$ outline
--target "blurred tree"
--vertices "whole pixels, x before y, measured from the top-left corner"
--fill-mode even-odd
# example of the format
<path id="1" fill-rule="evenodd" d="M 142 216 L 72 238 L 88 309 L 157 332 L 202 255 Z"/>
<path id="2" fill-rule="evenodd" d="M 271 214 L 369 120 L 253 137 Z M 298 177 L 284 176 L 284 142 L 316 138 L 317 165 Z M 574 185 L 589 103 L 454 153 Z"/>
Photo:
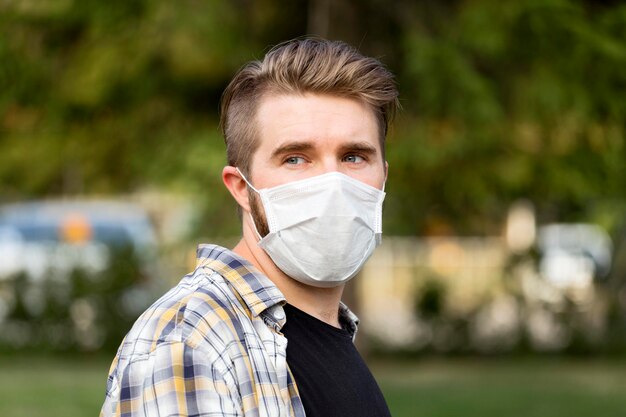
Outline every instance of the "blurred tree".
<path id="1" fill-rule="evenodd" d="M 620 94 L 626 84 L 626 74 L 622 69 L 626 61 L 625 33 L 626 6 L 617 4 L 599 8 L 580 2 L 546 0 L 509 3 L 486 0 L 478 2 L 444 2 L 436 6 L 426 1 L 413 16 L 413 23 L 405 38 L 405 62 L 399 78 L 405 100 L 410 100 L 389 154 L 391 168 L 388 211 L 389 229 L 400 234 L 424 233 L 432 222 L 446 222 L 458 233 L 497 233 L 509 202 L 520 197 L 530 198 L 537 205 L 540 220 L 591 220 L 592 202 L 608 199 L 622 200 L 625 175 L 626 150 L 624 144 L 625 103 Z"/>
<path id="2" fill-rule="evenodd" d="M 5 294 L 0 301 L 5 309 L 0 320 L 0 351 L 16 351 L 26 349 L 52 351 L 88 351 L 103 350 L 115 352 L 123 338 L 141 312 L 162 293 L 162 288 L 156 288 L 155 276 L 146 277 L 146 270 L 150 265 L 140 259 L 130 247 L 109 247 L 110 262 L 102 272 L 94 273 L 78 267 L 66 272 L 51 267 L 47 270 L 43 281 L 24 274 L 4 278 L 0 283 L 0 293 Z"/>
<path id="3" fill-rule="evenodd" d="M 155 0 L 97 1 L 48 0 L 3 2 L 0 6 L 0 201 L 59 194 L 130 192 L 151 186 L 197 194 L 203 217 L 197 228 L 199 234 L 232 234 L 238 232 L 234 206 L 220 184 L 219 172 L 226 159 L 217 124 L 217 100 L 230 77 L 243 62 L 260 57 L 268 46 L 282 40 L 310 33 L 348 41 L 367 53 L 381 58 L 398 76 L 404 110 L 391 137 L 388 155 L 390 170 L 385 231 L 394 234 L 449 233 L 475 234 L 498 233 L 508 203 L 522 196 L 534 201 L 541 220 L 593 220 L 604 201 L 624 202 L 626 148 L 624 142 L 626 103 L 622 98 L 626 80 L 626 5 L 618 1 L 532 0 L 520 2 L 454 0 L 417 2 L 402 0 L 390 4 L 381 0 L 235 1 L 216 0 L 167 2 Z"/>

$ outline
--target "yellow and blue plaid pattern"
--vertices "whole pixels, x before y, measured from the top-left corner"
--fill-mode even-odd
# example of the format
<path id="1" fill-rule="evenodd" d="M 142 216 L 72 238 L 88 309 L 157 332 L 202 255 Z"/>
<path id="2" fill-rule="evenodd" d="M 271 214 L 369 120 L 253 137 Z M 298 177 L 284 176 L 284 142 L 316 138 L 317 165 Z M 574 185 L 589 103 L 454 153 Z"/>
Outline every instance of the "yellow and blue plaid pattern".
<path id="1" fill-rule="evenodd" d="M 106 397 L 100 416 L 143 416 L 305 416 L 304 409 L 286 359 L 287 339 L 279 332 L 286 320 L 282 306 L 285 302 L 284 296 L 269 279 L 244 260 L 228 250 L 214 245 L 201 245 L 198 249 L 197 268 L 143 313 L 123 341 L 111 366 L 107 384 Z M 358 319 L 342 304 L 340 314 L 344 326 L 354 334 Z"/>

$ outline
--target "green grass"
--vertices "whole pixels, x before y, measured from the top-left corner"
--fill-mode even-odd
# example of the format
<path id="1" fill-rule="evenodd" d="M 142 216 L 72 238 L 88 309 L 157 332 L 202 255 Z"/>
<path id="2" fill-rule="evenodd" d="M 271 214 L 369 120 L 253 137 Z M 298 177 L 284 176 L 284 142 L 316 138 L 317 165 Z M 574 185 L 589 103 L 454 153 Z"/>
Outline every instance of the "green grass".
<path id="1" fill-rule="evenodd" d="M 625 415 L 626 405 L 626 360 L 598 361 L 578 361 L 570 359 L 549 358 L 488 360 L 466 358 L 410 361 L 372 361 L 372 369 L 384 392 L 394 417 L 474 417 L 522 417 L 615 417 Z M 64 358 L 28 355 L 30 356 L 0 356 L 0 417 L 69 417 L 97 416 L 103 400 L 108 366 L 111 358 Z"/>
<path id="2" fill-rule="evenodd" d="M 372 369 L 381 386 L 394 417 L 416 417 L 423 416 L 446 417 L 458 416 L 557 417 L 601 417 L 624 416 L 626 412 L 626 362 L 622 360 L 602 361 L 585 361 L 559 358 L 507 359 L 490 360 L 489 359 L 461 359 L 403 363 L 399 362 L 381 362 L 373 364 Z"/>
<path id="3" fill-rule="evenodd" d="M 62 358 L 30 355 L 22 357 L 10 356 L 0 358 L 0 417 L 36 417 L 40 416 L 53 417 L 74 417 L 97 416 L 104 397 L 108 367 L 112 358 L 102 358 L 90 359 L 81 357 L 73 358 Z"/>

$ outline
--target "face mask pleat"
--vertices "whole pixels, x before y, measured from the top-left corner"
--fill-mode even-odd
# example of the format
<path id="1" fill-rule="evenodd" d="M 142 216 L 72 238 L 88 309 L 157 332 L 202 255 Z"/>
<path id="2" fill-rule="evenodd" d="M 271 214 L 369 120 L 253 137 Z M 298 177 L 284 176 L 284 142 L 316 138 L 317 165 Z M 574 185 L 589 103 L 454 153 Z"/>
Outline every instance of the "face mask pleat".
<path id="1" fill-rule="evenodd" d="M 270 233 L 258 242 L 279 268 L 289 276 L 307 284 L 322 287 L 332 287 L 346 282 L 358 272 L 380 241 L 384 192 L 343 174 L 334 172 L 273 187 L 258 190 L 267 218 Z"/>

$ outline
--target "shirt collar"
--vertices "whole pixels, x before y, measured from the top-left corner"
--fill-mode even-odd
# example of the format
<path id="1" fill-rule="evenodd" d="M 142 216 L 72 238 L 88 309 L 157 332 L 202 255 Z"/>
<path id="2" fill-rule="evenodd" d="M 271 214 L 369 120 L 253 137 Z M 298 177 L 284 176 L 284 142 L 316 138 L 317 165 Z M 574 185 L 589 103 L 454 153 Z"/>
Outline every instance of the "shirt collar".
<path id="1" fill-rule="evenodd" d="M 231 284 L 244 301 L 255 317 L 259 315 L 266 310 L 276 311 L 275 305 L 280 311 L 286 300 L 284 296 L 271 280 L 246 260 L 230 250 L 217 245 L 209 244 L 200 244 L 197 249 L 197 259 L 196 268 L 206 267 L 220 274 Z M 358 317 L 344 304 L 340 302 L 339 311 L 339 319 L 342 326 L 355 338 L 359 322 Z M 276 318 L 280 328 L 284 323 L 284 312 Z"/>
<path id="2" fill-rule="evenodd" d="M 265 310 L 277 304 L 283 305 L 286 301 L 284 296 L 272 281 L 246 260 L 228 249 L 213 244 L 200 244 L 197 249 L 197 259 L 196 268 L 206 267 L 218 273 L 226 279 L 246 304 L 256 318 Z"/>
<path id="3" fill-rule="evenodd" d="M 342 327 L 351 335 L 353 340 L 355 339 L 359 324 L 359 320 L 357 316 L 341 301 L 339 308 L 339 321 Z"/>

